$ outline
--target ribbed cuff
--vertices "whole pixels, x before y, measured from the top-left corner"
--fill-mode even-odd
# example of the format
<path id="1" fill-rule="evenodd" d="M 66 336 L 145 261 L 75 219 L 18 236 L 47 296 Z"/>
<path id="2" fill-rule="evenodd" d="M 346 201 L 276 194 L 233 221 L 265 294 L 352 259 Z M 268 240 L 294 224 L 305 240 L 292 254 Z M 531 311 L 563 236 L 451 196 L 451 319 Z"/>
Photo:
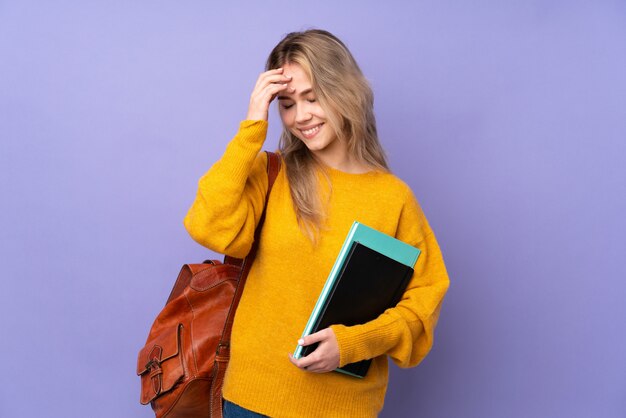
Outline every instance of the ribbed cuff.
<path id="1" fill-rule="evenodd" d="M 331 328 L 335 334 L 339 348 L 340 356 L 340 367 L 359 361 L 373 358 L 380 355 L 385 354 L 388 349 L 392 347 L 398 337 L 399 327 L 395 319 L 387 315 L 381 315 L 380 317 L 365 324 L 347 327 L 343 325 L 332 325 Z"/>
<path id="2" fill-rule="evenodd" d="M 253 163 L 261 150 L 267 134 L 268 122 L 263 120 L 253 121 L 245 120 L 240 123 L 239 131 L 230 143 L 224 156 L 236 156 L 236 161 L 223 162 L 232 167 L 234 177 L 243 181 L 247 178 Z"/>
<path id="3" fill-rule="evenodd" d="M 256 158 L 263 146 L 267 133 L 268 122 L 263 120 L 253 121 L 245 120 L 240 123 L 238 132 L 227 145 L 226 150 L 222 156 L 200 180 L 199 185 L 201 189 L 209 186 L 213 187 L 212 183 L 213 173 L 220 172 L 219 178 L 226 179 L 233 184 L 243 185 L 246 181 Z"/>

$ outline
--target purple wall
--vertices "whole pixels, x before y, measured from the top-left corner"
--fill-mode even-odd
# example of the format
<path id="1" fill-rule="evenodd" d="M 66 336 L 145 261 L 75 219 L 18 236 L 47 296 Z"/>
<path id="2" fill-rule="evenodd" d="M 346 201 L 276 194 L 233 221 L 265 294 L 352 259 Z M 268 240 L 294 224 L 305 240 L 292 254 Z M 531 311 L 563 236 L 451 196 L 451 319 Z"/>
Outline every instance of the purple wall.
<path id="1" fill-rule="evenodd" d="M 626 269 L 623 263 L 626 202 L 626 8 L 624 1 L 582 1 L 468 2 L 426 1 L 363 5 L 363 1 L 253 2 L 246 6 L 196 1 L 0 2 L 0 218 L 2 282 L 0 297 L 0 417 L 151 417 L 150 408 L 139 406 L 135 357 L 183 262 L 202 261 L 208 253 L 188 237 L 181 222 L 194 196 L 198 178 L 220 154 L 246 112 L 249 93 L 271 47 L 288 31 L 316 26 L 333 31 L 349 45 L 374 87 L 380 133 L 395 171 L 412 186 L 441 242 L 452 283 L 442 314 L 434 351 L 416 370 L 393 370 L 383 417 L 626 417 Z M 268 149 L 275 146 L 280 123 L 273 111 Z"/>

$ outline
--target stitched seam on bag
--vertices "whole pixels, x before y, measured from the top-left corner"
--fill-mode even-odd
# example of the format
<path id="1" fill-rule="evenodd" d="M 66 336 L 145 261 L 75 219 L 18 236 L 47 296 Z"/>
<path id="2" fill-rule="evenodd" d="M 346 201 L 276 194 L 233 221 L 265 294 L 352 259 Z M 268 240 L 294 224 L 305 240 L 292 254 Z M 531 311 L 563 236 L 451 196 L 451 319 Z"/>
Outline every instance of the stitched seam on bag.
<path id="1" fill-rule="evenodd" d="M 232 278 L 228 278 L 215 283 L 208 287 L 203 288 L 197 287 L 192 286 L 193 281 L 193 277 L 192 277 L 189 284 L 189 287 L 196 291 L 201 292 L 203 292 L 213 288 L 226 282 L 229 280 L 235 280 Z M 208 273 L 209 269 L 206 269 L 196 275 L 196 277 L 197 277 L 206 272 L 208 272 L 204 275 L 206 275 L 210 274 Z M 222 265 L 225 266 L 223 270 L 231 269 L 234 267 L 230 266 Z M 220 266 L 214 266 L 217 267 L 222 267 Z"/>
<path id="2" fill-rule="evenodd" d="M 192 354 L 193 364 L 195 368 L 194 372 L 193 373 L 193 377 L 197 376 L 197 373 L 198 369 L 196 355 L 193 344 L 193 326 L 195 319 L 195 312 L 192 304 L 187 294 L 185 292 L 185 299 L 187 302 L 190 308 L 192 316 L 190 323 L 190 327 L 189 331 L 191 344 L 190 349 Z M 190 378 L 192 377 L 191 375 Z"/>

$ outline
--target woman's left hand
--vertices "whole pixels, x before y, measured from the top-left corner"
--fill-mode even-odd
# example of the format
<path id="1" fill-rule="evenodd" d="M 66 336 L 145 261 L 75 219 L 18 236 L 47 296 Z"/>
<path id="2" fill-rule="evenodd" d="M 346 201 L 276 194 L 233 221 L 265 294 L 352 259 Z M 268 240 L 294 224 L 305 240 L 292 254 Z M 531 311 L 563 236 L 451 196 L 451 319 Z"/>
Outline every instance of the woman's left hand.
<path id="1" fill-rule="evenodd" d="M 298 345 L 307 346 L 315 343 L 319 343 L 318 347 L 308 355 L 299 359 L 295 359 L 290 353 L 289 357 L 291 362 L 296 366 L 302 369 L 310 372 L 319 373 L 329 372 L 339 367 L 340 356 L 339 349 L 335 334 L 331 328 L 327 328 L 312 334 L 311 334 L 298 341 Z"/>

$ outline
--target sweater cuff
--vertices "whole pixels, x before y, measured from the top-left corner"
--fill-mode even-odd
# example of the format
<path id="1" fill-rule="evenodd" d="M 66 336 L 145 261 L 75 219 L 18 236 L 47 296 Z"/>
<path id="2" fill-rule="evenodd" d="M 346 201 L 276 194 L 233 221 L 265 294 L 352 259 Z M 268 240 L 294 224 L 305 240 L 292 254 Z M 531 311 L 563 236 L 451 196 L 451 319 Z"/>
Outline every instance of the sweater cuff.
<path id="1" fill-rule="evenodd" d="M 231 144 L 236 143 L 240 148 L 248 148 L 257 153 L 262 146 L 267 136 L 268 122 L 264 120 L 242 120 L 240 123 L 238 132 Z"/>
<path id="2" fill-rule="evenodd" d="M 208 174 L 218 171 L 223 172 L 221 178 L 227 178 L 237 184 L 243 185 L 246 181 L 256 158 L 261 150 L 267 134 L 268 122 L 264 120 L 245 120 L 240 122 L 239 130 L 235 136 L 228 144 L 225 152 L 222 156 L 203 177 L 200 181 L 200 185 L 202 188 L 205 178 L 211 178 Z"/>
<path id="3" fill-rule="evenodd" d="M 254 127 L 255 125 L 259 127 L 263 127 L 266 131 L 268 125 L 268 121 L 264 120 L 242 120 L 240 123 L 240 130 L 244 129 L 245 128 Z"/>
<path id="4" fill-rule="evenodd" d="M 337 342 L 339 350 L 340 357 L 339 362 L 339 367 L 342 367 L 349 363 L 349 359 L 354 358 L 354 354 L 356 350 L 354 339 L 350 339 L 350 332 L 347 326 L 341 325 L 332 325 L 330 328 L 332 329 L 335 335 Z"/>
<path id="5" fill-rule="evenodd" d="M 387 351 L 397 338 L 398 332 L 400 327 L 395 319 L 387 315 L 383 315 L 375 320 L 365 324 L 347 327 L 343 325 L 333 325 L 330 327 L 335 334 L 339 349 L 340 357 L 340 368 L 348 364 L 372 358 L 386 353 Z"/>

